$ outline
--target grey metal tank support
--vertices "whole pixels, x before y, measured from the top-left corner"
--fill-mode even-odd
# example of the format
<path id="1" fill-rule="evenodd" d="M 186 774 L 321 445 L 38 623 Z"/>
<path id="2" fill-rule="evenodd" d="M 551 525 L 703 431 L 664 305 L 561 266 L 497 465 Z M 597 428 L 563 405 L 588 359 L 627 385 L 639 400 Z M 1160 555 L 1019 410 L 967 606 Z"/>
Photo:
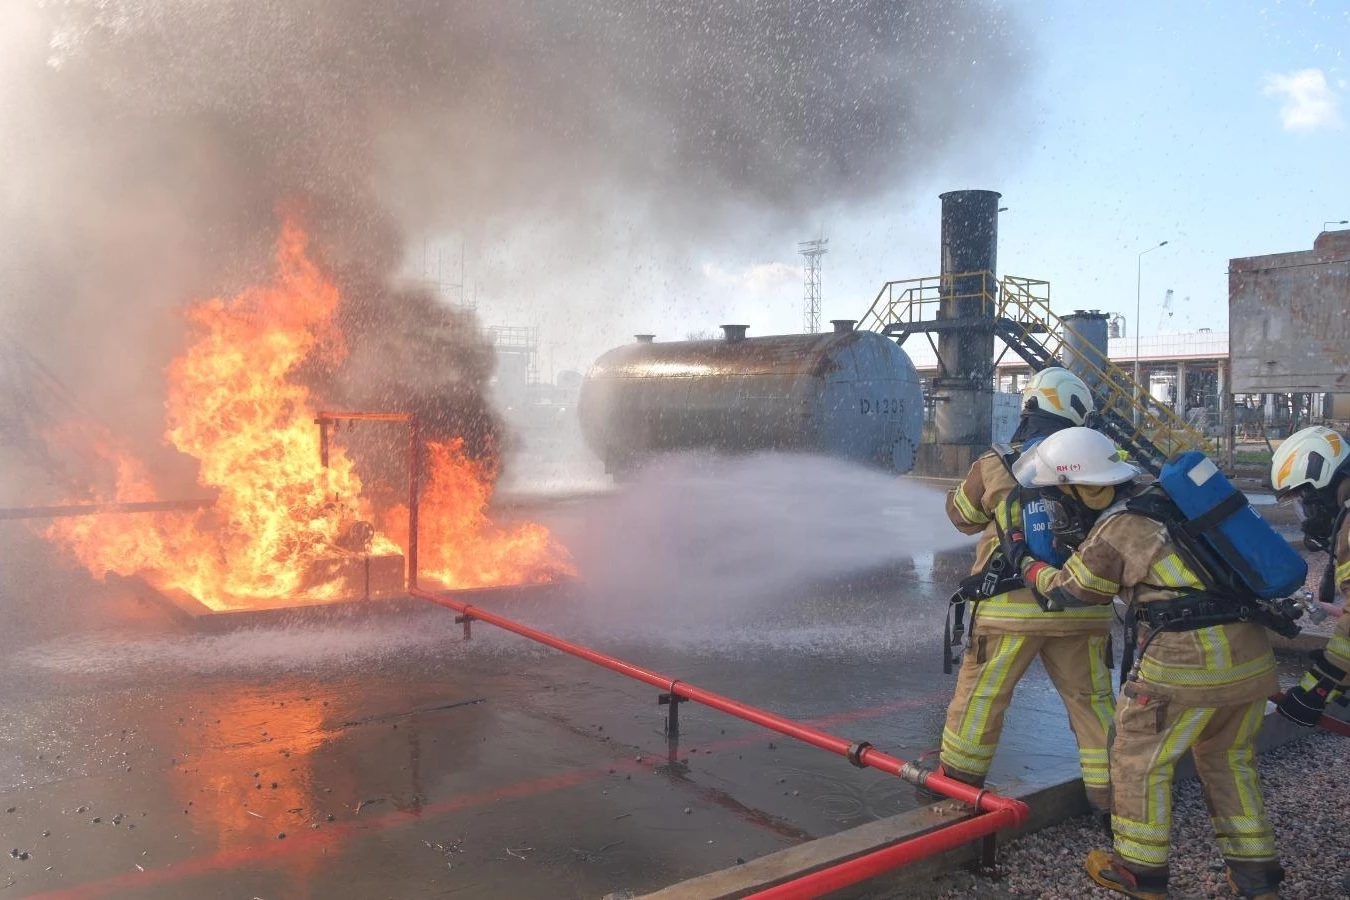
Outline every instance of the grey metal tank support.
<path id="1" fill-rule="evenodd" d="M 736 455 L 768 450 L 823 454 L 906 473 L 912 467 L 922 428 L 923 411 L 920 380 L 908 356 L 891 340 L 871 332 L 854 331 L 850 320 L 838 320 L 833 333 L 746 338 L 744 326 L 724 326 L 725 339 L 661 343 L 642 335 L 637 342 L 602 354 L 583 381 L 578 408 L 583 433 L 592 450 L 605 461 L 608 471 L 621 472 L 656 454 L 696 449 Z"/>

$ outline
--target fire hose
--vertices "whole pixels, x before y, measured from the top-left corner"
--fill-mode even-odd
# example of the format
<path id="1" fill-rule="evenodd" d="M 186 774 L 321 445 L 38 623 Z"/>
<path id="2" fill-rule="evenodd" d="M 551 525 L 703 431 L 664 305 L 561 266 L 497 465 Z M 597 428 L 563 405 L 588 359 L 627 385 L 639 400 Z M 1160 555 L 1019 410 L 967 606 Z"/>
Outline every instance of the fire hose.
<path id="1" fill-rule="evenodd" d="M 899 866 L 1024 823 L 1030 817 L 1029 807 L 1022 801 L 969 785 L 880 751 L 865 741 L 853 741 L 744 703 L 536 629 L 500 615 L 412 585 L 409 594 L 455 611 L 462 622 L 481 621 L 668 692 L 671 702 L 690 700 L 838 755 L 860 768 L 875 768 L 952 799 L 971 804 L 981 814 L 753 895 L 778 900 L 813 897 L 859 882 Z"/>
<path id="2" fill-rule="evenodd" d="M 741 702 L 533 628 L 513 620 L 440 594 L 413 587 L 410 595 L 450 608 L 466 619 L 485 622 L 634 679 L 668 691 L 674 697 L 696 702 L 844 757 L 859 768 L 874 768 L 954 799 L 971 804 L 982 812 L 1008 817 L 1008 825 L 1021 824 L 1030 815 L 1026 804 L 921 768 L 877 749 L 866 741 L 851 741 L 816 728 Z"/>

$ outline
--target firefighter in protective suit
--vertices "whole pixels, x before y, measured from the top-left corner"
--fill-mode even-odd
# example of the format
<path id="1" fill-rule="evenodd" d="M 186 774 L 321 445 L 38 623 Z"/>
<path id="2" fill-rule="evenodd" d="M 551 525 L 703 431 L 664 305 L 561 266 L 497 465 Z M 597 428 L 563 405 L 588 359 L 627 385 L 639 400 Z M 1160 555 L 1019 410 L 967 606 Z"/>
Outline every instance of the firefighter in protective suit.
<path id="1" fill-rule="evenodd" d="M 1262 722 L 1266 698 L 1278 688 L 1275 661 L 1263 626 L 1240 620 L 1191 630 L 1175 627 L 1189 604 L 1221 601 L 1207 589 L 1192 563 L 1170 537 L 1166 524 L 1125 506 L 1124 501 L 1160 491 L 1123 460 L 1111 441 L 1088 429 L 1073 429 L 1045 442 L 1021 459 L 1015 468 L 1020 484 L 1040 487 L 1059 523 L 1083 518 L 1082 505 L 1092 491 L 1113 490 L 1117 497 L 1063 567 L 1054 568 L 1012 549 L 1029 584 L 1051 609 L 1109 608 L 1118 594 L 1139 624 L 1138 658 L 1120 695 L 1111 756 L 1113 853 L 1094 849 L 1084 861 L 1095 883 L 1135 898 L 1166 898 L 1173 770 L 1178 758 L 1191 749 L 1218 844 L 1227 864 L 1229 885 L 1243 898 L 1275 898 L 1284 873 L 1277 860 L 1273 833 L 1265 813 L 1255 761 L 1255 739 Z"/>
<path id="2" fill-rule="evenodd" d="M 1321 582 L 1318 599 L 1325 604 L 1333 602 L 1338 589 L 1343 596 L 1350 597 L 1350 505 L 1350 446 L 1344 437 L 1329 428 L 1315 426 L 1301 430 L 1284 441 L 1273 456 L 1271 482 L 1280 500 L 1294 499 L 1298 507 L 1306 546 L 1313 551 L 1327 551 L 1330 557 Z M 1298 724 L 1309 727 L 1317 725 L 1330 697 L 1350 685 L 1350 615 L 1341 615 L 1325 649 L 1312 654 L 1313 663 L 1299 684 L 1287 692 L 1277 711 Z"/>
<path id="3" fill-rule="evenodd" d="M 989 580 L 986 595 L 972 601 L 970 636 L 942 733 L 940 768 L 948 777 L 983 787 L 997 747 L 1006 711 L 1017 683 L 1038 656 L 1061 697 L 1078 743 L 1081 769 L 1090 803 L 1105 822 L 1110 796 L 1108 757 L 1109 732 L 1114 711 L 1108 643 L 1113 611 L 1108 607 L 1083 608 L 1066 613 L 1046 614 L 1025 586 L 1014 566 L 1007 564 L 1007 577 Z M 1023 513 L 1011 469 L 1012 461 L 995 448 L 975 461 L 964 481 L 948 495 L 947 510 L 951 522 L 965 534 L 982 533 L 970 581 L 980 581 L 1003 563 L 999 534 L 1022 526 Z M 1082 425 L 1093 408 L 1092 396 L 1080 378 L 1062 368 L 1047 368 L 1034 376 L 1023 391 L 1023 412 L 1012 447 L 1023 452 L 1064 429 Z M 1030 510 L 1025 518 L 1035 520 L 1038 510 Z M 1040 537 L 1049 539 L 1042 519 Z M 1041 555 L 1060 562 L 1042 548 Z"/>

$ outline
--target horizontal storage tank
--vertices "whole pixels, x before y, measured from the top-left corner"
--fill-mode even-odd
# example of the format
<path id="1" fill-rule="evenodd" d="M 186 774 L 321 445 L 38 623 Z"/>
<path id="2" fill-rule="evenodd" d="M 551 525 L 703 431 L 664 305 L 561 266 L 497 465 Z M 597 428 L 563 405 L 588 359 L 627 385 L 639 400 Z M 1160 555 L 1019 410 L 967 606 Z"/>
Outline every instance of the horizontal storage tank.
<path id="1" fill-rule="evenodd" d="M 724 339 L 660 343 L 640 334 L 636 343 L 610 350 L 597 360 L 583 381 L 577 408 L 586 441 L 611 472 L 623 472 L 655 454 L 689 450 L 706 450 L 729 454 L 775 451 L 813 453 L 851 460 L 901 473 L 910 470 L 921 434 L 923 411 L 920 380 L 908 356 L 892 341 L 876 333 L 853 330 L 853 321 L 837 320 L 834 333 L 746 338 L 746 326 L 724 326 Z"/>

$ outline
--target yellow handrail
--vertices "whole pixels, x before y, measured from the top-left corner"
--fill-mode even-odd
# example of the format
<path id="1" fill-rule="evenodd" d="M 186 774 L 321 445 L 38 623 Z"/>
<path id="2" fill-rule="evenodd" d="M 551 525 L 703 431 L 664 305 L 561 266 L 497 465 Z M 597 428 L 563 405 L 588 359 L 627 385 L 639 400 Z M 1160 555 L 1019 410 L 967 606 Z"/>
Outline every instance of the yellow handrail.
<path id="1" fill-rule="evenodd" d="M 1090 346 L 1075 330 L 1050 309 L 1049 281 L 1013 276 L 995 279 L 986 271 L 947 276 L 947 281 L 959 281 L 964 285 L 978 278 L 978 284 L 959 295 L 958 299 L 980 298 L 982 313 L 1011 323 L 1026 342 L 1042 347 L 1049 357 L 1095 376 L 1095 389 L 1102 411 L 1110 411 L 1135 424 L 1130 434 L 1133 439 L 1146 438 L 1167 455 L 1190 448 L 1212 451 L 1207 440 L 1169 407 L 1149 404 L 1126 371 L 1107 358 L 1086 355 L 1079 347 Z M 890 325 L 916 324 L 940 318 L 940 303 L 946 298 L 943 275 L 885 282 L 860 321 L 861 328 L 882 332 Z"/>
<path id="2" fill-rule="evenodd" d="M 1075 330 L 1049 309 L 1048 283 L 1011 277 L 1003 279 L 1004 305 L 1013 304 L 1020 315 L 1004 316 L 1016 323 L 1026 339 L 1034 337 L 1024 324 L 1039 319 L 1045 328 L 1045 334 L 1038 339 L 1049 355 L 1081 371 L 1086 371 L 1096 376 L 1096 388 L 1103 411 L 1113 410 L 1129 421 L 1137 422 L 1130 436 L 1147 438 L 1167 455 L 1191 448 L 1211 451 L 1208 441 L 1169 407 L 1151 405 L 1139 397 L 1131 375 L 1109 359 L 1084 353 L 1079 347 L 1090 346 Z M 1045 285 L 1044 298 L 1035 297 L 1031 289 L 1036 285 Z M 1066 334 L 1076 339 L 1070 343 Z"/>

